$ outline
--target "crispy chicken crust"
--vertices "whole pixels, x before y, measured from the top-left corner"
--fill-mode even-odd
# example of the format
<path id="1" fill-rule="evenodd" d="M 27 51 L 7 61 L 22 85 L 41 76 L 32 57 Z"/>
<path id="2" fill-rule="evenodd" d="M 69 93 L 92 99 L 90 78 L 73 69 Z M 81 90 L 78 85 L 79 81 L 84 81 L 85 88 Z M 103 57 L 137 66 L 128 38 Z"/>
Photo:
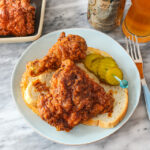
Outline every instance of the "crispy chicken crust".
<path id="1" fill-rule="evenodd" d="M 79 62 L 86 57 L 86 52 L 87 48 L 86 41 L 81 37 L 77 35 L 72 35 L 70 34 L 67 36 L 66 37 L 64 32 L 62 32 L 58 40 L 50 49 L 47 55 L 43 58 L 39 60 L 32 61 L 27 64 L 27 69 L 30 75 L 32 76 L 36 76 L 42 73 L 48 69 L 55 69 L 59 68 L 63 60 L 69 59 L 75 62 Z"/>
<path id="2" fill-rule="evenodd" d="M 7 35 L 24 36 L 29 35 L 33 33 L 34 33 L 35 17 L 35 9 L 34 7 L 30 5 L 30 0 L 0 0 L 0 35 L 6 36 Z"/>
<path id="3" fill-rule="evenodd" d="M 50 125 L 55 126 L 58 131 L 62 130 L 69 131 L 75 126 L 99 114 L 106 113 L 112 113 L 114 100 L 111 94 L 107 94 L 104 89 L 103 87 L 102 87 L 91 79 L 86 73 L 77 66 L 75 65 L 73 61 L 69 60 L 64 60 L 60 68 L 55 72 L 50 82 L 51 82 L 50 92 L 46 95 L 42 96 L 42 97 L 38 102 L 38 107 L 39 113 L 42 119 L 49 123 Z"/>

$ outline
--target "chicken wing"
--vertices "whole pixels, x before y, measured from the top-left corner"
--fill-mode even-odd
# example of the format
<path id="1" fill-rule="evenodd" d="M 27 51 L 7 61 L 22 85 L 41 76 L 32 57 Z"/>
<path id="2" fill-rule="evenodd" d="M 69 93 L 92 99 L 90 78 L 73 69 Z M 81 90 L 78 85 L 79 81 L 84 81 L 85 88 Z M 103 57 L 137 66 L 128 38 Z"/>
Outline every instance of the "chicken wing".
<path id="1" fill-rule="evenodd" d="M 0 35 L 4 35 L 2 36 L 8 35 L 23 36 L 30 35 L 30 34 L 34 33 L 35 17 L 35 9 L 34 7 L 30 5 L 30 0 L 0 0 Z"/>
<path id="2" fill-rule="evenodd" d="M 39 113 L 42 119 L 49 123 L 51 125 L 55 126 L 57 130 L 62 130 L 69 131 L 75 126 L 84 121 L 86 121 L 91 118 L 99 114 L 106 113 L 112 113 L 114 100 L 111 94 L 107 94 L 104 89 L 103 87 L 102 87 L 91 79 L 86 73 L 77 66 L 75 65 L 73 61 L 69 60 L 64 60 L 60 68 L 55 72 L 50 82 L 51 82 L 50 90 L 49 94 L 42 96 L 42 97 L 38 102 L 38 107 Z"/>
<path id="3" fill-rule="evenodd" d="M 83 38 L 77 35 L 72 35 L 70 34 L 67 36 L 66 37 L 64 32 L 62 32 L 58 40 L 50 49 L 48 53 L 45 57 L 40 60 L 38 60 L 32 61 L 27 64 L 27 69 L 28 71 L 31 76 L 36 76 L 40 74 L 46 70 L 49 69 L 56 69 L 60 67 L 62 61 L 66 59 L 69 59 L 75 62 L 79 62 L 83 59 L 85 58 L 86 54 L 87 47 L 86 42 Z"/>

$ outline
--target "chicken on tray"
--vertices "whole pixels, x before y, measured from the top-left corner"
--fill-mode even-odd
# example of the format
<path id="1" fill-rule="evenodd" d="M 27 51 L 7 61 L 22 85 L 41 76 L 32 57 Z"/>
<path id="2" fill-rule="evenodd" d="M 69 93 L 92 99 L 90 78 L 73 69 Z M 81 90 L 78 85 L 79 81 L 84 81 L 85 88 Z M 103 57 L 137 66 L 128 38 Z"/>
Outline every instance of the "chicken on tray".
<path id="1" fill-rule="evenodd" d="M 111 95 L 105 92 L 103 87 L 102 87 L 91 79 L 90 79 L 86 73 L 77 66 L 75 65 L 73 61 L 69 60 L 65 60 L 62 64 L 60 68 L 55 72 L 50 82 L 51 82 L 51 86 L 49 90 L 50 91 L 47 95 L 43 96 L 42 97 L 39 101 L 37 106 L 38 106 L 39 113 L 42 119 L 49 123 L 57 128 L 57 130 L 63 130 L 68 131 L 78 124 L 91 118 L 97 115 L 97 114 L 108 113 L 112 113 L 114 100 Z"/>
<path id="2" fill-rule="evenodd" d="M 49 51 L 47 55 L 42 59 L 40 60 L 36 60 L 28 63 L 27 67 L 30 75 L 32 76 L 36 76 L 40 74 L 46 70 L 49 69 L 56 69 L 60 67 L 62 61 L 66 59 L 69 59 L 74 61 L 75 62 L 79 62 L 86 57 L 86 53 L 87 47 L 85 40 L 81 37 L 77 35 L 72 35 L 70 34 L 67 36 L 66 37 L 64 32 L 62 32 L 58 40 Z"/>
<path id="3" fill-rule="evenodd" d="M 0 35 L 4 36 L 9 35 L 20 36 L 24 36 L 29 35 L 34 33 L 35 19 L 35 9 L 34 7 L 30 5 L 30 0 L 0 0 Z"/>

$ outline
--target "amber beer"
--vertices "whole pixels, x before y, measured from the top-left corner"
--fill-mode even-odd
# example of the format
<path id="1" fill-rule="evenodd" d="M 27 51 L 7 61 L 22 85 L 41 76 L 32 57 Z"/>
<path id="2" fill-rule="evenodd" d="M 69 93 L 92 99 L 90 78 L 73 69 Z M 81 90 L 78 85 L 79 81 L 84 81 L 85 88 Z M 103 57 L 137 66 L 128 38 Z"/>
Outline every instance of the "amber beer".
<path id="1" fill-rule="evenodd" d="M 141 42 L 143 42 L 150 41 L 150 0 L 131 0 L 132 2 L 132 3 L 131 7 L 130 7 L 123 24 L 123 30 L 126 35 L 129 33 L 131 33 L 137 35 L 140 39 L 141 37 Z M 143 41 L 142 39 L 143 36 Z"/>

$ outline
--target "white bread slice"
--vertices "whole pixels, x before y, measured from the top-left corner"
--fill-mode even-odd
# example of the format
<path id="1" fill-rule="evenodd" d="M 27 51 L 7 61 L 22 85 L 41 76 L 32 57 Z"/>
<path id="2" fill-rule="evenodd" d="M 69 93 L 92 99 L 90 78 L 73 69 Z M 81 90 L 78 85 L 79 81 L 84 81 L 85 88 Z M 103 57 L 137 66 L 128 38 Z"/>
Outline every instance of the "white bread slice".
<path id="1" fill-rule="evenodd" d="M 107 93 L 108 92 L 112 91 L 115 100 L 113 112 L 110 118 L 108 115 L 109 114 L 102 114 L 89 120 L 85 122 L 84 123 L 84 124 L 89 125 L 94 125 L 99 126 L 103 128 L 111 128 L 118 124 L 123 118 L 125 115 L 127 110 L 128 104 L 128 93 L 127 89 L 123 89 L 118 86 L 111 86 L 104 84 L 100 83 L 97 77 L 92 73 L 88 71 L 85 67 L 83 63 L 79 63 L 78 66 L 87 73 L 89 77 L 102 86 L 103 86 Z M 38 112 L 36 104 L 38 99 L 39 93 L 37 93 L 34 89 L 33 82 L 37 80 L 37 79 L 41 81 L 42 83 L 46 83 L 47 88 L 48 87 L 50 86 L 50 82 L 49 82 L 54 72 L 53 72 L 49 70 L 36 77 L 31 77 L 25 72 L 22 79 L 21 84 L 22 92 L 24 100 L 28 107 L 31 108 L 38 116 Z M 102 55 L 111 57 L 110 55 L 105 52 L 92 48 L 89 47 L 87 51 L 87 54 L 92 53 L 99 53 Z"/>
<path id="2" fill-rule="evenodd" d="M 29 76 L 27 72 L 24 73 L 22 77 L 21 84 L 20 83 L 22 94 L 24 101 L 29 108 L 33 110 L 32 111 L 38 115 L 39 115 L 39 113 L 37 109 L 37 102 L 40 95 L 40 93 L 36 91 L 36 90 L 34 86 L 34 82 L 36 82 L 36 80 L 40 80 L 42 83 L 46 83 L 46 86 L 49 87 L 50 85 L 50 80 L 54 72 L 53 72 L 50 70 L 47 71 L 43 73 L 38 76 L 34 77 Z"/>
<path id="3" fill-rule="evenodd" d="M 113 90 L 113 96 L 115 100 L 113 110 L 113 112 L 110 117 L 109 117 L 107 113 L 98 115 L 98 116 L 91 119 L 83 123 L 87 125 L 99 126 L 103 128 L 112 128 L 118 124 L 124 117 L 127 111 L 128 105 L 128 93 L 127 89 L 121 89 L 121 88 L 117 86 L 115 87 L 111 87 L 112 92 Z M 110 88 L 105 85 L 103 86 L 106 91 L 109 91 L 110 89 Z"/>
<path id="4" fill-rule="evenodd" d="M 91 119 L 83 123 L 83 124 L 88 125 L 99 126 L 103 128 L 113 128 L 115 126 L 122 120 L 126 113 L 128 106 L 128 91 L 127 89 L 123 89 L 119 86 L 112 86 L 104 84 L 99 82 L 98 78 L 92 73 L 87 70 L 84 66 L 85 65 L 80 63 L 80 64 L 77 65 L 88 74 L 91 79 L 92 79 L 103 87 L 107 93 L 110 92 L 113 94 L 113 98 L 115 99 L 113 110 L 113 114 L 112 112 L 111 116 L 108 116 L 108 113 L 98 115 L 98 116 Z"/>
<path id="5" fill-rule="evenodd" d="M 84 124 L 86 125 L 99 126 L 103 128 L 112 128 L 118 124 L 124 117 L 127 111 L 128 105 L 128 91 L 127 89 L 123 89 L 119 86 L 111 86 L 104 84 L 100 83 L 100 84 L 105 90 L 107 92 L 111 91 L 115 100 L 113 109 L 113 113 L 109 117 L 107 113 L 98 115 L 98 116 L 91 119 L 83 123 Z M 98 53 L 104 56 L 108 56 L 111 57 L 110 55 L 103 51 L 89 47 L 88 50 L 88 54 L 91 53 Z M 99 82 L 97 78 L 92 75 L 91 76 L 89 72 L 86 68 L 84 69 L 87 73 L 88 71 L 89 76 L 93 78 L 95 82 Z M 82 68 L 83 70 L 83 65 Z"/>

